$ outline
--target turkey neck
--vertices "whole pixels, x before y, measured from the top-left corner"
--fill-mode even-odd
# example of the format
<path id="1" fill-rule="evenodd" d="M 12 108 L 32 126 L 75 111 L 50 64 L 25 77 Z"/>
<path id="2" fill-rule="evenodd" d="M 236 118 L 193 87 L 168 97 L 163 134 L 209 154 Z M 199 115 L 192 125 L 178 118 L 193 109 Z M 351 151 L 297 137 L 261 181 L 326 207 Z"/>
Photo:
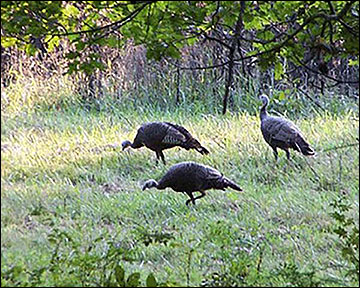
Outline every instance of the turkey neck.
<path id="1" fill-rule="evenodd" d="M 262 107 L 260 111 L 260 119 L 263 120 L 266 116 L 267 118 L 267 112 L 266 110 L 268 103 L 265 103 Z"/>

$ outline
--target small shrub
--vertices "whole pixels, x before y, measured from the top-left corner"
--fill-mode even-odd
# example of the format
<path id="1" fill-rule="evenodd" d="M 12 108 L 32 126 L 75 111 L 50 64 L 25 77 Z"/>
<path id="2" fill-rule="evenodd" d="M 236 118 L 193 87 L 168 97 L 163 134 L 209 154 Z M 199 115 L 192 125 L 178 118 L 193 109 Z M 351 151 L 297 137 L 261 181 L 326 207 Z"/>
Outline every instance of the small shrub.
<path id="1" fill-rule="evenodd" d="M 352 280 L 356 280 L 359 284 L 359 229 L 358 224 L 355 223 L 355 219 L 348 214 L 351 209 L 350 201 L 346 195 L 341 195 L 330 204 L 333 208 L 333 212 L 331 212 L 331 216 L 336 222 L 335 226 L 330 227 L 330 232 L 334 233 L 340 238 L 341 254 L 342 258 L 347 261 L 349 265 L 346 268 L 346 276 L 351 278 Z"/>
<path id="2" fill-rule="evenodd" d="M 145 283 L 141 283 L 140 278 L 140 273 L 136 272 L 132 273 L 126 278 L 124 269 L 120 263 L 127 261 L 133 261 L 132 252 L 119 246 L 110 235 L 106 234 L 94 239 L 90 245 L 84 248 L 80 240 L 76 239 L 66 232 L 55 229 L 48 236 L 49 242 L 53 245 L 52 256 L 49 262 L 45 266 L 31 270 L 31 268 L 24 265 L 17 265 L 6 269 L 2 269 L 1 280 L 2 287 L 21 286 L 40 286 L 44 285 L 49 286 L 81 286 L 85 287 L 89 286 L 102 287 L 156 287 L 159 285 L 167 287 L 167 283 L 158 283 L 154 275 L 151 272 L 147 277 Z M 101 246 L 106 246 L 105 251 L 100 251 Z"/>
<path id="3" fill-rule="evenodd" d="M 297 265 L 291 262 L 290 263 L 284 262 L 278 270 L 277 273 L 274 273 L 276 278 L 278 282 L 282 283 L 288 287 L 319 287 L 321 283 L 316 277 L 316 274 L 314 270 L 307 272 L 301 272 Z"/>

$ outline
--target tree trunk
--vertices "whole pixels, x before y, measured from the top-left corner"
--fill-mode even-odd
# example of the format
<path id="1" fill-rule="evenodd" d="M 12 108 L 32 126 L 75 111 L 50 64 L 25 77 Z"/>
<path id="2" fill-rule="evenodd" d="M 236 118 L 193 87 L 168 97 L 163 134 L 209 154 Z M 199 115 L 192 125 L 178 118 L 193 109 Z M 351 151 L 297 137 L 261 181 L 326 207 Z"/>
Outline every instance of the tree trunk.
<path id="1" fill-rule="evenodd" d="M 233 80 L 234 55 L 240 34 L 241 31 L 243 27 L 243 22 L 242 20 L 245 7 L 245 1 L 241 1 L 240 3 L 241 7 L 240 11 L 235 28 L 235 33 L 229 53 L 228 59 L 229 57 L 228 72 L 227 77 L 225 85 L 225 93 L 223 99 L 223 109 L 222 113 L 225 114 L 227 110 L 227 107 L 231 88 Z"/>
<path id="2" fill-rule="evenodd" d="M 180 67 L 180 62 L 178 61 L 175 63 L 177 64 L 176 77 L 176 98 L 175 103 L 178 104 L 180 103 L 180 79 L 181 81 L 180 76 L 181 78 L 180 70 L 179 65 Z"/>
<path id="3" fill-rule="evenodd" d="M 228 72 L 226 81 L 225 92 L 223 100 L 223 109 L 222 113 L 225 114 L 227 109 L 228 100 L 231 86 L 232 85 L 233 75 L 234 58 L 234 54 L 235 50 L 233 46 L 232 46 L 229 52 L 229 56 L 228 57 L 229 59 Z"/>

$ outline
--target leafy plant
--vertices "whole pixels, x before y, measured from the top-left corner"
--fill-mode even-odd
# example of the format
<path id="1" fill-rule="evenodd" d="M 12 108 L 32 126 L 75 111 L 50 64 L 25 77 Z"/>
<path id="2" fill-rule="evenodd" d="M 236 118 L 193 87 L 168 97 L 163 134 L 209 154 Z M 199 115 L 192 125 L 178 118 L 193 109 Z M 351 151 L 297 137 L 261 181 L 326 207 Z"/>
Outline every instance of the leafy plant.
<path id="1" fill-rule="evenodd" d="M 46 275 L 48 286 L 57 286 L 61 285 L 72 286 L 81 284 L 83 286 L 120 287 L 141 287 L 140 272 L 135 272 L 126 277 L 124 268 L 119 263 L 123 261 L 132 261 L 131 252 L 123 249 L 107 234 L 94 239 L 90 245 L 86 247 L 82 247 L 81 242 L 77 240 L 66 232 L 55 228 L 48 236 L 49 241 L 54 245 L 51 258 L 47 265 L 40 268 L 32 269 L 23 265 L 16 265 L 6 270 L 2 271 L 1 278 L 3 287 L 15 285 L 18 286 L 33 286 L 42 283 L 44 275 Z M 152 272 L 146 277 L 145 287 L 157 287 L 158 283 Z M 102 245 L 104 240 L 109 248 L 103 253 L 98 253 L 98 244 Z M 161 283 L 165 287 L 168 283 Z"/>
<path id="2" fill-rule="evenodd" d="M 263 247 L 258 247 L 255 249 L 246 249 L 251 247 L 245 242 L 241 244 L 243 244 L 245 250 L 240 250 L 235 254 L 229 255 L 224 259 L 221 260 L 224 261 L 224 265 L 221 271 L 215 272 L 205 277 L 202 281 L 201 286 L 204 287 L 242 287 L 262 285 L 263 284 L 262 280 L 263 278 L 261 266 L 263 259 L 264 254 Z"/>
<path id="3" fill-rule="evenodd" d="M 146 231 L 143 229 L 138 229 L 139 237 L 140 241 L 144 243 L 145 245 L 146 246 L 157 243 L 167 245 L 168 241 L 173 239 L 175 238 L 171 233 L 159 231 L 150 232 Z"/>
<path id="4" fill-rule="evenodd" d="M 348 212 L 353 208 L 347 195 L 342 195 L 337 198 L 330 204 L 333 210 L 330 215 L 336 222 L 335 226 L 330 228 L 330 232 L 334 233 L 340 238 L 341 254 L 342 258 L 348 262 L 350 266 L 347 269 L 346 276 L 348 276 L 359 281 L 359 224 L 355 222 L 355 219 Z"/>
<path id="5" fill-rule="evenodd" d="M 286 287 L 318 287 L 321 285 L 321 281 L 317 278 L 314 270 L 307 272 L 302 272 L 295 263 L 291 262 L 284 262 L 278 270 L 274 274 L 276 278 L 280 279 L 279 283 L 286 283 Z"/>
<path id="6" fill-rule="evenodd" d="M 247 259 L 247 262 L 242 259 L 235 259 L 226 272 L 214 272 L 214 273 L 202 280 L 202 287 L 248 287 L 271 286 L 277 287 L 278 286 L 286 285 L 286 287 L 319 287 L 322 283 L 320 279 L 318 279 L 314 270 L 307 272 L 303 272 L 293 263 L 284 263 L 274 270 L 263 269 L 259 269 L 259 264 L 262 260 L 260 257 L 258 260 L 254 259 Z"/>

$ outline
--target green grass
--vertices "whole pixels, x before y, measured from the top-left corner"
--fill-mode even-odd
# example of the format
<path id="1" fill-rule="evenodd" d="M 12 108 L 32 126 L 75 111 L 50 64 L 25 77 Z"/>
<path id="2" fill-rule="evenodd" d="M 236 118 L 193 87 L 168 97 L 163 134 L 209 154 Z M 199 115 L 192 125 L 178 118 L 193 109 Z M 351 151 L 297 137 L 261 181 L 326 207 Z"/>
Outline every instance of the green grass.
<path id="1" fill-rule="evenodd" d="M 280 152 L 280 161 L 276 165 L 271 150 L 264 141 L 260 132 L 258 116 L 245 112 L 229 113 L 225 116 L 209 113 L 199 105 L 167 109 L 160 107 L 102 103 L 95 109 L 87 110 L 69 100 L 60 108 L 50 103 L 25 105 L 17 98 L 2 110 L 1 157 L 1 269 L 7 276 L 2 284 L 34 283 L 40 285 L 81 285 L 98 283 L 97 273 L 81 274 L 92 266 L 94 270 L 106 267 L 107 256 L 112 247 L 120 253 L 115 260 L 124 267 L 127 274 L 140 271 L 142 282 L 151 271 L 159 282 L 198 286 L 214 272 L 223 273 L 261 262 L 264 279 L 257 283 L 287 286 L 291 280 L 279 277 L 268 282 L 271 272 L 280 271 L 286 263 L 294 263 L 301 273 L 313 270 L 323 285 L 358 285 L 346 275 L 348 264 L 342 257 L 338 238 L 328 231 L 333 222 L 330 204 L 338 195 L 346 194 L 353 204 L 351 214 L 358 226 L 359 154 L 357 145 L 336 149 L 358 141 L 359 123 L 355 112 L 346 112 L 336 115 L 328 113 L 313 113 L 298 119 L 289 114 L 318 153 L 315 158 L 306 158 L 292 151 L 292 164 L 287 163 L 284 152 Z M 186 196 L 171 190 L 159 191 L 154 189 L 141 191 L 141 183 L 150 178 L 159 179 L 172 164 L 190 160 L 213 166 L 240 185 L 244 191 L 239 193 L 230 189 L 225 192 L 212 190 L 194 206 L 185 206 Z M 126 139 L 132 140 L 139 125 L 143 122 L 165 120 L 184 125 L 211 153 L 207 156 L 177 148 L 164 151 L 168 165 L 155 165 L 155 153 L 147 149 L 121 151 L 120 143 Z M 16 266 L 27 272 L 9 273 L 10 269 Z M 36 281 L 29 271 L 41 270 Z"/>

